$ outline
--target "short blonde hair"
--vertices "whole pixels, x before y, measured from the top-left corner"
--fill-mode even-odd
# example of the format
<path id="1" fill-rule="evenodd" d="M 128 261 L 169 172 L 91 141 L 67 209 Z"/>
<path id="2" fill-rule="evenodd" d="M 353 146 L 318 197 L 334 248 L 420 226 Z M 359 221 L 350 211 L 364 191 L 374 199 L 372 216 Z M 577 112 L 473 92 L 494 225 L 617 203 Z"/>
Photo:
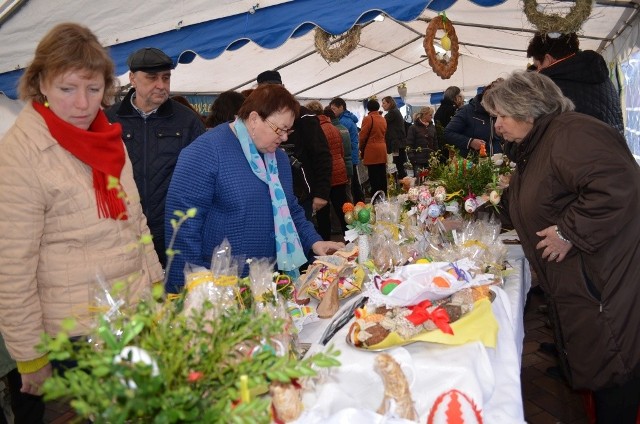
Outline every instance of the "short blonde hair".
<path id="1" fill-rule="evenodd" d="M 317 115 L 323 115 L 324 113 L 324 108 L 322 104 L 318 101 L 317 100 L 313 100 L 308 102 L 305 106 L 307 108 L 312 112 Z"/>
<path id="2" fill-rule="evenodd" d="M 434 113 L 434 109 L 435 108 L 427 106 L 429 107 L 424 107 L 419 110 L 416 114 L 414 120 L 421 118 L 426 115 L 431 115 L 432 117 Z"/>
<path id="3" fill-rule="evenodd" d="M 36 49 L 34 58 L 22 76 L 19 83 L 19 90 L 20 98 L 26 101 L 33 99 L 43 104 L 45 99 L 40 90 L 40 81 L 50 81 L 54 78 L 69 71 L 83 70 L 104 76 L 105 88 L 102 101 L 103 106 L 109 105 L 115 93 L 115 66 L 107 51 L 100 43 L 95 35 L 87 27 L 73 23 L 62 23 L 51 29 L 41 40 Z"/>

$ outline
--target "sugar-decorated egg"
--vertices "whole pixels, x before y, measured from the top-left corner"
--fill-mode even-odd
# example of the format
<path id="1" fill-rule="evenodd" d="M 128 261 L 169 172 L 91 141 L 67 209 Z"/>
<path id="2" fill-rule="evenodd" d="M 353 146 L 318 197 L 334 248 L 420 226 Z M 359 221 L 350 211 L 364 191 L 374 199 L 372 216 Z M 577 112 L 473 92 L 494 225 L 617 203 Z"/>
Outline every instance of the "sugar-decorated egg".
<path id="1" fill-rule="evenodd" d="M 470 198 L 465 201 L 465 208 L 466 212 L 471 213 L 472 213 L 476 210 L 478 206 L 477 201 L 475 198 Z"/>
<path id="2" fill-rule="evenodd" d="M 436 218 L 440 216 L 441 215 L 441 211 L 440 206 L 436 204 L 433 204 L 428 207 L 428 211 L 427 212 L 428 216 L 432 218 Z"/>
<path id="3" fill-rule="evenodd" d="M 500 202 L 501 198 L 500 194 L 495 190 L 494 190 L 490 192 L 489 198 L 490 202 L 494 205 L 496 205 Z"/>
<path id="4" fill-rule="evenodd" d="M 446 198 L 446 191 L 445 187 L 441 186 L 437 186 L 434 192 L 434 196 L 435 200 L 439 203 L 443 203 Z"/>

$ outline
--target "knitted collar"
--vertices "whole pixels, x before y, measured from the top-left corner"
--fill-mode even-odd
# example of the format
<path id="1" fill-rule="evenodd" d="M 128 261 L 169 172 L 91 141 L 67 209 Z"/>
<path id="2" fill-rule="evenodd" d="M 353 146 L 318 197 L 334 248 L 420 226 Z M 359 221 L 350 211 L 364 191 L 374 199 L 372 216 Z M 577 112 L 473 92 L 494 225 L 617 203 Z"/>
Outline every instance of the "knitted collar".
<path id="1" fill-rule="evenodd" d="M 99 218 L 106 218 L 127 220 L 126 209 L 123 199 L 119 197 L 120 183 L 115 187 L 109 187 L 108 177 L 112 176 L 119 180 L 125 163 L 125 154 L 124 147 L 121 137 L 122 130 L 120 124 L 110 124 L 101 109 L 87 131 L 81 129 L 61 119 L 47 107 L 35 101 L 32 106 L 43 118 L 53 138 L 65 149 L 78 159 L 92 168 L 94 188 Z"/>

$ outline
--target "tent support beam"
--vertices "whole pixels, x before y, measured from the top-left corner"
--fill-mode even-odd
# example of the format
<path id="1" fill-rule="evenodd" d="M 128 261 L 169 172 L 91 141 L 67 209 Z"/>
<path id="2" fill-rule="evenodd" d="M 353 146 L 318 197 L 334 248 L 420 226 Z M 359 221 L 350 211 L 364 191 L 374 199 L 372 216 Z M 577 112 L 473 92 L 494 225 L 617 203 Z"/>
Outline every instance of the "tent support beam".
<path id="1" fill-rule="evenodd" d="M 463 26 L 467 27 L 488 29 L 510 31 L 524 33 L 529 33 L 533 34 L 537 31 L 534 29 L 518 28 L 506 27 L 491 25 L 471 23 L 458 22 L 451 20 L 452 24 L 458 26 Z M 589 36 L 579 35 L 578 34 L 579 38 L 595 40 L 606 41 L 613 41 L 609 38 L 597 37 Z M 422 21 L 429 23 L 433 18 L 423 18 L 419 17 L 415 19 Z M 407 25 L 403 25 L 408 28 L 417 33 L 417 31 L 409 26 Z M 403 23 L 396 21 L 401 24 Z"/>
<path id="2" fill-rule="evenodd" d="M 332 78 L 325 79 L 313 85 L 304 88 L 294 93 L 293 92 L 294 96 L 321 85 L 334 79 L 342 76 L 360 68 L 376 61 L 393 53 L 398 50 L 407 46 L 423 37 L 420 35 L 397 47 L 374 58 L 349 69 L 348 69 L 341 73 L 332 77 Z"/>
<path id="3" fill-rule="evenodd" d="M 350 90 L 346 92 L 338 94 L 336 97 L 341 97 L 351 92 L 359 89 L 364 87 L 368 85 L 382 80 L 393 75 L 411 68 L 418 65 L 428 59 L 424 58 L 419 61 L 408 66 L 385 75 L 377 79 L 371 80 L 366 83 L 356 87 L 354 87 Z M 375 93 L 378 94 L 384 90 Z M 392 88 L 388 87 L 385 89 Z"/>

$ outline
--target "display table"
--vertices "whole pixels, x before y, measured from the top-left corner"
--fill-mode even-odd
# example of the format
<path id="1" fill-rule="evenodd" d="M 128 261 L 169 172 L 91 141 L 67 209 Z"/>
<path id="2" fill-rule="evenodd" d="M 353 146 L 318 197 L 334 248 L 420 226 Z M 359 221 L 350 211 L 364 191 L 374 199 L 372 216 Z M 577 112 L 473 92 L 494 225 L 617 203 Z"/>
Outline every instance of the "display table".
<path id="1" fill-rule="evenodd" d="M 506 278 L 504 286 L 492 288 L 496 295 L 492 308 L 499 325 L 497 348 L 487 348 L 478 341 L 459 346 L 449 346 L 431 343 L 417 343 L 387 350 L 401 365 L 408 380 L 420 423 L 426 423 L 432 413 L 434 423 L 445 422 L 441 419 L 451 398 L 444 393 L 457 389 L 460 408 L 466 418 L 475 411 L 481 411 L 483 423 L 524 423 L 520 378 L 521 357 L 524 334 L 523 317 L 524 305 L 531 282 L 529 266 L 519 245 L 510 245 L 507 260 L 515 271 Z M 335 345 L 341 352 L 339 359 L 343 365 L 323 376 L 312 392 L 304 394 L 305 411 L 297 423 L 342 423 L 409 422 L 404 420 L 386 418 L 375 413 L 383 399 L 384 391 L 381 378 L 374 370 L 374 358 L 378 353 L 356 349 L 346 343 L 346 337 L 350 324 L 346 324 L 329 343 Z M 308 324 L 300 334 L 300 342 L 312 343 L 310 353 L 326 348 L 317 344 L 326 326 L 332 321 L 328 319 Z M 506 234 L 502 238 L 514 238 L 513 234 Z"/>

